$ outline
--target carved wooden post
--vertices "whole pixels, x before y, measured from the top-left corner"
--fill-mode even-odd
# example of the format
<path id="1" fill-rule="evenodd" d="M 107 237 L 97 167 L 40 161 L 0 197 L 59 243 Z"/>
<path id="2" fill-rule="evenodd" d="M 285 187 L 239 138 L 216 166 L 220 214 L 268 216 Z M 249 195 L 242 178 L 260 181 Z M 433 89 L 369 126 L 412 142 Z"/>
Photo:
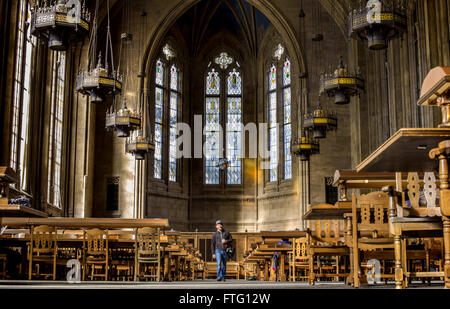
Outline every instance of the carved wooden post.
<path id="1" fill-rule="evenodd" d="M 450 288 L 450 193 L 448 179 L 449 176 L 448 171 L 448 163 L 447 159 L 450 152 L 450 140 L 446 140 L 439 143 L 438 148 L 435 148 L 430 151 L 429 156 L 432 159 L 438 158 L 439 162 L 440 193 L 440 206 L 442 215 L 443 225 L 444 258 L 444 274 L 445 288 Z"/>
<path id="2" fill-rule="evenodd" d="M 350 272 L 346 280 L 346 284 L 354 285 L 353 284 L 354 280 L 353 279 L 353 268 L 354 270 L 353 263 L 353 256 L 352 235 L 352 215 L 349 213 L 344 214 L 344 215 L 346 227 L 346 244 L 349 248 L 350 271 Z"/>
<path id="3" fill-rule="evenodd" d="M 404 274 L 402 266 L 402 250 L 401 231 L 397 229 L 395 224 L 391 223 L 393 218 L 397 217 L 397 208 L 396 197 L 398 194 L 392 186 L 387 186 L 382 189 L 382 191 L 387 192 L 389 196 L 389 208 L 388 212 L 390 227 L 390 233 L 394 235 L 394 242 L 395 264 L 395 277 L 396 289 L 402 289 L 404 286 Z"/>

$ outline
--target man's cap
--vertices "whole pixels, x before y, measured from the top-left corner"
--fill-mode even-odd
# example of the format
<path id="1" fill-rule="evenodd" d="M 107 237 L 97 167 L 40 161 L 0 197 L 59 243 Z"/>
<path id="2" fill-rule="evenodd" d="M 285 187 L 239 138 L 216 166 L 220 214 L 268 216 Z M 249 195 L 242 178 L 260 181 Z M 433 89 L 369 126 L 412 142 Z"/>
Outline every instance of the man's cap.
<path id="1" fill-rule="evenodd" d="M 216 223 L 216 225 L 220 224 L 223 225 L 223 222 L 221 220 L 217 220 Z"/>

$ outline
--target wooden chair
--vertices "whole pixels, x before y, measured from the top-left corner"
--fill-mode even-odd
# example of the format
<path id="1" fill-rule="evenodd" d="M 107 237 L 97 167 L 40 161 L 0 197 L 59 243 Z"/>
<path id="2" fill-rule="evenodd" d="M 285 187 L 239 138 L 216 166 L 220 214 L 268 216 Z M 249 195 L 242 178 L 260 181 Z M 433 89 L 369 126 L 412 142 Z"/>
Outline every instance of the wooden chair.
<path id="1" fill-rule="evenodd" d="M 344 236 L 345 238 L 344 230 L 341 228 L 342 220 L 315 220 L 314 223 L 315 227 L 314 230 L 309 230 L 310 238 L 308 249 L 310 267 L 309 276 L 309 281 L 311 285 L 314 285 L 316 278 L 331 278 L 335 280 L 339 280 L 339 278 L 348 276 L 348 272 L 347 272 L 341 268 L 341 258 L 349 256 L 349 249 L 345 244 Z M 328 259 L 325 265 L 321 259 L 322 257 Z"/>
<path id="2" fill-rule="evenodd" d="M 57 248 L 57 232 L 55 227 L 43 225 L 36 227 L 32 226 L 31 231 L 31 238 L 28 255 L 29 261 L 29 272 L 28 279 L 31 280 L 33 275 L 40 276 L 52 276 L 53 280 L 56 280 L 56 274 Z M 52 264 L 52 273 L 45 274 L 40 272 L 40 263 L 45 264 Z M 33 273 L 33 263 L 36 264 L 36 273 Z"/>
<path id="3" fill-rule="evenodd" d="M 352 199 L 352 250 L 353 262 L 352 267 L 354 287 L 359 287 L 363 278 L 361 271 L 361 260 L 360 253 L 364 253 L 363 260 L 369 260 L 373 258 L 383 261 L 394 261 L 394 240 L 389 230 L 389 220 L 388 216 L 389 200 L 388 194 L 378 191 L 357 197 L 353 192 Z M 394 278 L 394 274 L 387 274 L 385 273 L 380 275 L 383 278 Z"/>
<path id="4" fill-rule="evenodd" d="M 289 264 L 290 272 L 290 281 L 294 281 L 294 282 L 298 279 L 310 279 L 310 269 L 313 267 L 310 264 L 309 245 L 309 241 L 308 237 L 303 237 L 301 238 L 294 238 L 292 244 L 292 252 L 290 258 L 290 266 Z"/>
<path id="5" fill-rule="evenodd" d="M 108 279 L 108 274 L 110 261 L 108 242 L 108 230 L 102 230 L 95 228 L 85 231 L 84 230 L 83 247 L 84 268 L 83 275 L 83 279 L 84 281 L 87 273 L 89 277 L 92 281 L 97 277 L 103 277 L 106 282 Z M 96 271 L 99 270 L 103 272 L 97 273 Z"/>
<path id="6" fill-rule="evenodd" d="M 159 282 L 161 274 L 161 257 L 159 237 L 160 231 L 161 230 L 157 229 L 146 227 L 144 228 L 136 229 L 135 240 L 135 273 L 134 280 L 137 281 L 143 278 L 147 278 L 154 279 Z M 144 265 L 143 269 L 141 265 Z M 150 273 L 147 271 L 150 270 Z"/>

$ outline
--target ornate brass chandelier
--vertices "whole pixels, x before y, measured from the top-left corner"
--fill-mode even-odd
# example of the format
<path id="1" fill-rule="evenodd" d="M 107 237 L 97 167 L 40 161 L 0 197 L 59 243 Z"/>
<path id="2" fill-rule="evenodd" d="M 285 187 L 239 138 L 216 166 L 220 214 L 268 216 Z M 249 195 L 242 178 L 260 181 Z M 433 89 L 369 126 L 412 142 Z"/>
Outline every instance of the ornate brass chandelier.
<path id="1" fill-rule="evenodd" d="M 97 39 L 98 5 L 99 0 L 97 0 L 94 20 L 90 43 L 89 44 L 89 51 L 90 59 L 87 71 L 83 71 L 77 76 L 76 85 L 76 90 L 81 93 L 90 97 L 90 103 L 103 103 L 107 95 L 116 95 L 122 92 L 122 79 L 118 71 L 115 71 L 113 53 L 110 30 L 109 0 L 107 0 L 107 26 L 106 41 L 105 64 L 102 63 L 101 51 L 99 54 L 97 65 L 94 67 L 95 56 L 97 49 Z M 112 65 L 111 70 L 109 69 L 108 58 Z"/>
<path id="2" fill-rule="evenodd" d="M 356 95 L 360 91 L 364 89 L 364 81 L 359 74 L 352 74 L 348 72 L 343 63 L 343 59 L 341 55 L 338 68 L 334 72 L 321 74 L 320 79 L 320 95 L 326 94 L 330 97 L 333 97 L 335 104 L 348 104 L 350 101 L 350 97 Z"/>
<path id="3" fill-rule="evenodd" d="M 147 137 L 143 134 L 142 130 L 138 130 L 131 133 L 131 137 L 127 138 L 126 145 L 126 149 L 125 149 L 127 153 L 133 154 L 136 160 L 144 160 L 148 152 L 153 151 L 155 148 L 153 140 L 151 137 Z"/>
<path id="4" fill-rule="evenodd" d="M 318 154 L 320 153 L 320 147 L 319 143 L 315 138 L 311 138 L 309 137 L 309 133 L 307 130 L 303 130 L 302 135 L 302 137 L 297 141 L 293 141 L 291 147 L 291 152 L 295 155 L 299 157 L 301 161 L 309 161 L 311 155 Z"/>
<path id="5" fill-rule="evenodd" d="M 355 38 L 364 42 L 367 41 L 369 49 L 374 50 L 382 50 L 387 48 L 389 39 L 400 36 L 406 29 L 407 23 L 404 0 L 367 0 L 365 6 L 362 6 L 360 0 L 359 8 L 356 8 L 349 13 L 348 22 L 348 27 L 349 37 Z"/>
<path id="6" fill-rule="evenodd" d="M 114 105 L 107 111 L 106 116 L 106 128 L 111 129 L 116 131 L 118 137 L 130 137 L 130 132 L 140 127 L 141 123 L 141 117 L 139 114 L 132 111 L 127 107 L 126 102 L 124 98 L 122 106 L 119 110 L 116 110 Z"/>
<path id="7" fill-rule="evenodd" d="M 119 57 L 119 67 L 121 63 L 122 55 L 123 54 L 123 60 L 125 63 L 126 73 L 124 77 L 124 87 L 122 97 L 122 105 L 120 109 L 117 109 L 115 97 L 114 96 L 114 101 L 111 107 L 106 114 L 106 127 L 107 129 L 116 131 L 117 137 L 130 137 L 130 132 L 141 127 L 141 115 L 138 113 L 131 110 L 127 107 L 127 94 L 129 88 L 134 88 L 134 80 L 132 71 L 130 67 L 130 59 L 132 56 L 132 49 L 131 44 L 133 36 L 129 31 L 129 5 L 130 1 L 126 1 L 124 5 L 123 14 L 123 31 L 121 36 L 122 42 Z M 137 101 L 133 105 L 137 106 Z"/>
<path id="8" fill-rule="evenodd" d="M 90 12 L 86 8 L 85 3 L 81 4 L 79 0 L 72 0 L 42 1 L 43 0 L 34 2 L 31 8 L 31 34 L 43 40 L 47 40 L 50 49 L 60 51 L 64 51 L 68 49 L 72 41 L 83 38 L 85 34 L 89 33 L 90 28 L 91 16 Z"/>
<path id="9" fill-rule="evenodd" d="M 141 127 L 142 129 L 132 132 L 130 137 L 126 139 L 125 149 L 126 153 L 130 153 L 134 156 L 136 160 L 143 160 L 146 158 L 146 154 L 150 152 L 155 150 L 155 146 L 153 137 L 149 132 L 148 125 L 148 116 L 149 118 L 147 106 L 144 101 L 144 96 L 143 89 L 138 89 L 139 96 L 137 104 L 137 114 L 142 115 L 141 120 Z M 141 15 L 143 22 L 141 22 L 140 36 L 139 43 L 139 51 L 143 50 L 141 44 L 143 40 L 143 35 L 147 25 L 146 20 L 147 14 L 144 10 Z M 137 76 L 138 78 L 143 79 L 145 78 L 145 72 L 140 72 Z M 141 58 L 141 55 L 138 56 Z"/>
<path id="10" fill-rule="evenodd" d="M 317 108 L 311 113 L 305 115 L 304 120 L 304 126 L 303 124 L 304 129 L 312 131 L 313 138 L 318 139 L 326 138 L 327 131 L 337 130 L 337 117 L 335 113 L 324 110 L 321 105 L 319 100 Z"/>

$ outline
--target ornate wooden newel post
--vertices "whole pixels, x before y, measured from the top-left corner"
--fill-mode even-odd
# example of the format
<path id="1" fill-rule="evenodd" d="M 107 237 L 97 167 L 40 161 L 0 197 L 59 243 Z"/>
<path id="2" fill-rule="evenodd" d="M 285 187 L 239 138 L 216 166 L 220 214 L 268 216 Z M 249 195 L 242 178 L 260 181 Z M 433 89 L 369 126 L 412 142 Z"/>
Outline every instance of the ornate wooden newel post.
<path id="1" fill-rule="evenodd" d="M 450 152 L 450 139 L 439 143 L 438 148 L 432 149 L 429 154 L 430 158 L 439 160 L 439 167 L 440 189 L 440 206 L 442 215 L 443 225 L 444 253 L 444 258 L 445 262 L 444 267 L 444 272 L 445 288 L 450 288 L 450 195 L 449 184 L 448 161 L 448 156 Z"/>

